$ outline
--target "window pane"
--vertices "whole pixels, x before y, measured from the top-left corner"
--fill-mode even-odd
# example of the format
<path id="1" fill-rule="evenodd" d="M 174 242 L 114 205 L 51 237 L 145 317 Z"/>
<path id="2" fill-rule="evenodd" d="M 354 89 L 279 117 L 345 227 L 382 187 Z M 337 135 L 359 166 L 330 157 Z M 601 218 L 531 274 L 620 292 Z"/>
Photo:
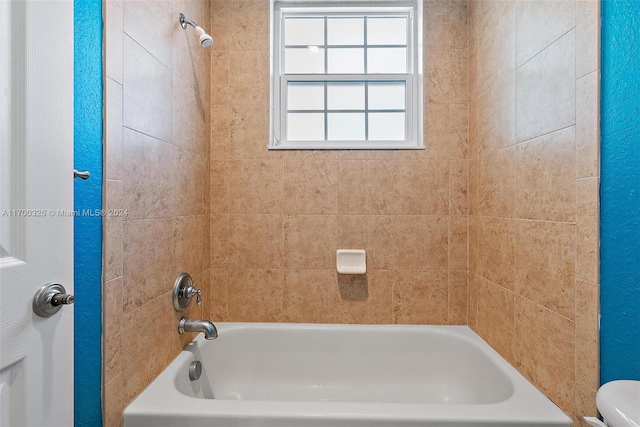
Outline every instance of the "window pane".
<path id="1" fill-rule="evenodd" d="M 288 97 L 287 110 L 324 110 L 324 83 L 292 82 L 288 82 Z"/>
<path id="2" fill-rule="evenodd" d="M 368 48 L 367 72 L 371 74 L 378 73 L 407 73 L 407 67 L 406 48 Z"/>
<path id="3" fill-rule="evenodd" d="M 405 100 L 405 82 L 370 82 L 368 85 L 368 108 L 371 110 L 405 109 L 406 105 Z"/>
<path id="4" fill-rule="evenodd" d="M 364 73 L 364 49 L 335 48 L 333 49 L 328 49 L 328 73 Z"/>
<path id="5" fill-rule="evenodd" d="M 369 140 L 405 140 L 405 113 L 369 113 Z"/>
<path id="6" fill-rule="evenodd" d="M 324 113 L 287 113 L 287 139 L 294 141 L 315 141 L 324 140 Z"/>
<path id="7" fill-rule="evenodd" d="M 328 45 L 364 45 L 364 18 L 329 18 L 327 22 L 328 38 Z"/>
<path id="8" fill-rule="evenodd" d="M 352 82 L 336 82 L 327 84 L 327 108 L 331 110 L 365 110 L 365 87 L 364 83 Z"/>
<path id="9" fill-rule="evenodd" d="M 328 113 L 328 136 L 327 140 L 333 141 L 342 140 L 365 140 L 365 113 Z"/>
<path id="10" fill-rule="evenodd" d="M 308 49 L 310 48 L 297 48 L 293 49 L 287 48 L 285 51 L 285 73 L 290 74 L 303 74 L 324 73 L 324 49 L 318 48 Z"/>
<path id="11" fill-rule="evenodd" d="M 324 45 L 324 18 L 285 18 L 285 22 L 284 35 L 285 45 L 302 45 L 306 46 L 313 45 Z"/>
<path id="12" fill-rule="evenodd" d="M 389 45 L 394 44 L 407 45 L 407 18 L 368 18 L 367 23 L 367 44 L 372 45 Z"/>

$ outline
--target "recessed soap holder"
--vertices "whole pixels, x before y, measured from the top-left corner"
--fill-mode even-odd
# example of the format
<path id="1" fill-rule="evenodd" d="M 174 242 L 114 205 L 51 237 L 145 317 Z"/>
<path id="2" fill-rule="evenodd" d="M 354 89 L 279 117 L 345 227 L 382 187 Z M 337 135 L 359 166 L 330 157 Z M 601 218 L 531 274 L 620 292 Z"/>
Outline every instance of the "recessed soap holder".
<path id="1" fill-rule="evenodd" d="M 196 303 L 199 308 L 201 304 L 201 290 L 196 289 L 194 285 L 193 280 L 189 274 L 185 272 L 178 275 L 173 287 L 173 301 L 174 309 L 178 312 L 185 311 L 194 295 L 196 298 Z"/>
<path id="2" fill-rule="evenodd" d="M 336 262 L 337 272 L 340 274 L 347 274 L 351 275 L 366 274 L 366 251 L 359 249 L 338 249 L 336 255 Z"/>

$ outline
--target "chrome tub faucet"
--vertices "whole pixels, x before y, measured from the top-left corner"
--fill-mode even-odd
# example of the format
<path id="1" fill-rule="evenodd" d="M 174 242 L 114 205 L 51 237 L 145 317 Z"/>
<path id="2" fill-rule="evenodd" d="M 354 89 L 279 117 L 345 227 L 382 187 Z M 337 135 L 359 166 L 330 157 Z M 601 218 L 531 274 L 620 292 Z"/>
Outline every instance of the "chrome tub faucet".
<path id="1" fill-rule="evenodd" d="M 201 296 L 202 292 L 194 286 L 193 280 L 188 273 L 184 272 L 179 274 L 174 284 L 172 297 L 174 308 L 177 312 L 184 312 L 190 304 L 192 298 L 196 295 L 196 303 L 197 307 L 201 307 Z M 202 332 L 207 340 L 212 340 L 218 337 L 217 329 L 211 320 L 195 320 L 184 317 L 179 320 L 178 330 L 179 334 L 183 334 L 187 332 Z"/>
<path id="2" fill-rule="evenodd" d="M 194 320 L 184 317 L 180 319 L 179 324 L 178 330 L 181 335 L 187 332 L 202 332 L 207 340 L 212 340 L 218 337 L 217 329 L 213 322 L 208 320 Z"/>

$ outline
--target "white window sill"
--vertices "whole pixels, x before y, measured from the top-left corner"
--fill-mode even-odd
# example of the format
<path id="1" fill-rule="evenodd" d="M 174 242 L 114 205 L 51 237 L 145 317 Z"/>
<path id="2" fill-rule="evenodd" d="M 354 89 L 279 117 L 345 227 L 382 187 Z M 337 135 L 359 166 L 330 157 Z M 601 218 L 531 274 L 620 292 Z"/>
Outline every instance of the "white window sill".
<path id="1" fill-rule="evenodd" d="M 268 150 L 424 150 L 425 148 L 423 144 L 418 145 L 414 142 L 394 141 L 370 141 L 359 143 L 354 143 L 354 141 L 300 141 L 296 142 L 288 142 L 277 145 L 268 146 Z"/>

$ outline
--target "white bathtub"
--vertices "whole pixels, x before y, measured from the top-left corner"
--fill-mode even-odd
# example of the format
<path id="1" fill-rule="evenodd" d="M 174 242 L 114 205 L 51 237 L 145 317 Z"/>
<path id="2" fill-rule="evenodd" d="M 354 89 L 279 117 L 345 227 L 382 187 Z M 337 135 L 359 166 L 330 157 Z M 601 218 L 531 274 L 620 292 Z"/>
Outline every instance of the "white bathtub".
<path id="1" fill-rule="evenodd" d="M 514 426 L 523 427 L 546 426 L 572 426 L 571 420 L 558 408 L 466 326 L 387 326 L 229 323 L 218 325 L 219 339 L 207 342 L 201 335 L 183 351 L 173 362 L 124 412 L 125 427 L 187 426 L 191 427 L 234 426 L 290 427 L 315 426 L 363 427 L 426 426 Z M 189 364 L 195 360 L 203 362 L 201 379 L 191 382 L 188 376 Z"/>

